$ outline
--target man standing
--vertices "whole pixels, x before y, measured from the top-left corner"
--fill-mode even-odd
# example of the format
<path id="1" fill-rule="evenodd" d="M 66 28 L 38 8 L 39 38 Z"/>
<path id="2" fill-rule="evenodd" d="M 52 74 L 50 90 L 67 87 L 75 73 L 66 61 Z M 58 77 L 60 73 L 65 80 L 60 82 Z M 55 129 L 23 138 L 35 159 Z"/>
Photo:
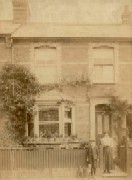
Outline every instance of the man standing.
<path id="1" fill-rule="evenodd" d="M 110 171 L 112 164 L 112 154 L 113 140 L 109 135 L 108 133 L 104 133 L 104 137 L 101 139 L 101 143 L 103 146 L 103 155 L 104 169 L 104 173 L 110 173 Z"/>
<path id="2" fill-rule="evenodd" d="M 95 176 L 96 174 L 97 163 L 99 155 L 98 150 L 98 146 L 97 148 L 95 140 L 90 140 L 89 153 L 89 158 L 91 166 L 91 176 Z"/>

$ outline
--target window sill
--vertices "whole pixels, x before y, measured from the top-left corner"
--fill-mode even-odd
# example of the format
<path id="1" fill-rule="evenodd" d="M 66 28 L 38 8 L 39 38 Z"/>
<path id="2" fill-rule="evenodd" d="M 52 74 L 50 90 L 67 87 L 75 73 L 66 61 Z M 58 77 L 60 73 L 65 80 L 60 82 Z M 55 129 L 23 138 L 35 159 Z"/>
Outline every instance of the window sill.
<path id="1" fill-rule="evenodd" d="M 115 82 L 109 82 L 111 83 L 103 82 L 93 82 L 93 85 L 115 85 L 117 83 Z"/>

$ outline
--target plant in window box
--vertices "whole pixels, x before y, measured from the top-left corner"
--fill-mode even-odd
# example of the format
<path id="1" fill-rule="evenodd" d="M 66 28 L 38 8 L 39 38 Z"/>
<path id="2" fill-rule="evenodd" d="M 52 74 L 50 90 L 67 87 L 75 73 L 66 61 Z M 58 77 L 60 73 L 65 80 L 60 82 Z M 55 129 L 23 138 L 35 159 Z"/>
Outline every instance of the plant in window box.
<path id="1" fill-rule="evenodd" d="M 70 136 L 71 140 L 75 141 L 76 139 L 77 141 L 77 134 L 73 134 Z"/>
<path id="2" fill-rule="evenodd" d="M 56 131 L 53 135 L 54 141 L 56 141 L 56 140 L 59 136 L 59 135 Z"/>
<path id="3" fill-rule="evenodd" d="M 62 141 L 63 135 L 61 134 L 57 137 L 59 137 L 59 141 Z"/>
<path id="4" fill-rule="evenodd" d="M 39 140 L 39 138 L 37 134 L 35 134 L 34 139 L 35 142 L 38 142 Z"/>
<path id="5" fill-rule="evenodd" d="M 52 136 L 52 135 L 50 131 L 47 131 L 46 134 L 47 140 L 50 141 L 50 139 Z"/>

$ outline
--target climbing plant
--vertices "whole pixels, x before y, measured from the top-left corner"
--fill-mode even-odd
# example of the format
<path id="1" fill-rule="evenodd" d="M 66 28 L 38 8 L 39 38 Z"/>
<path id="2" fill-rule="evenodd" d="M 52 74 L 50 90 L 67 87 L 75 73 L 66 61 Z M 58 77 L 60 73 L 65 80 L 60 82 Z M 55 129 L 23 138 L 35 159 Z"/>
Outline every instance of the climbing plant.
<path id="1" fill-rule="evenodd" d="M 35 96 L 40 92 L 40 87 L 38 82 L 34 75 L 25 67 L 18 65 L 9 64 L 4 66 L 0 74 L 0 98 L 4 110 L 8 116 L 9 121 L 8 126 L 9 124 L 8 128 L 13 137 L 13 139 L 19 143 L 22 143 L 24 139 L 25 135 L 25 125 L 27 121 L 28 117 L 32 118 L 33 112 L 33 108 L 35 100 Z"/>
<path id="2" fill-rule="evenodd" d="M 130 110 L 130 106 L 126 100 L 121 100 L 119 97 L 115 96 L 111 98 L 111 100 L 110 104 L 105 107 L 105 111 L 109 112 L 109 113 L 112 117 L 114 124 L 115 131 L 120 139 L 122 131 L 122 126 L 123 120 L 127 114 L 128 114 Z"/>
<path id="3" fill-rule="evenodd" d="M 43 92 L 49 91 L 55 89 L 60 90 L 58 91 L 63 91 L 63 87 L 67 86 L 74 87 L 76 88 L 81 86 L 85 86 L 87 89 L 88 91 L 92 86 L 92 85 L 89 79 L 90 78 L 78 77 L 77 79 L 71 80 L 64 79 L 64 78 L 59 81 L 59 83 L 45 84 L 44 83 L 41 87 L 41 91 L 45 91 Z"/>

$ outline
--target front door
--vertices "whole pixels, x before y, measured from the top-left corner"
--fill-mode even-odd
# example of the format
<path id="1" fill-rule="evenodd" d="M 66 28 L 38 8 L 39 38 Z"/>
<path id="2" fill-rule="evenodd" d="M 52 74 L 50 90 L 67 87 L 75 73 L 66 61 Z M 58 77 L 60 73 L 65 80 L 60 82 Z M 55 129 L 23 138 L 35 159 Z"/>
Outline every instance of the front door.
<path id="1" fill-rule="evenodd" d="M 111 116 L 107 113 L 106 113 L 99 111 L 101 112 L 96 112 L 96 117 L 95 115 L 96 119 L 96 139 L 98 143 L 100 140 L 101 137 L 102 139 L 104 132 L 109 132 L 110 135 L 112 135 L 112 129 L 111 125 L 112 127 L 112 123 Z"/>

